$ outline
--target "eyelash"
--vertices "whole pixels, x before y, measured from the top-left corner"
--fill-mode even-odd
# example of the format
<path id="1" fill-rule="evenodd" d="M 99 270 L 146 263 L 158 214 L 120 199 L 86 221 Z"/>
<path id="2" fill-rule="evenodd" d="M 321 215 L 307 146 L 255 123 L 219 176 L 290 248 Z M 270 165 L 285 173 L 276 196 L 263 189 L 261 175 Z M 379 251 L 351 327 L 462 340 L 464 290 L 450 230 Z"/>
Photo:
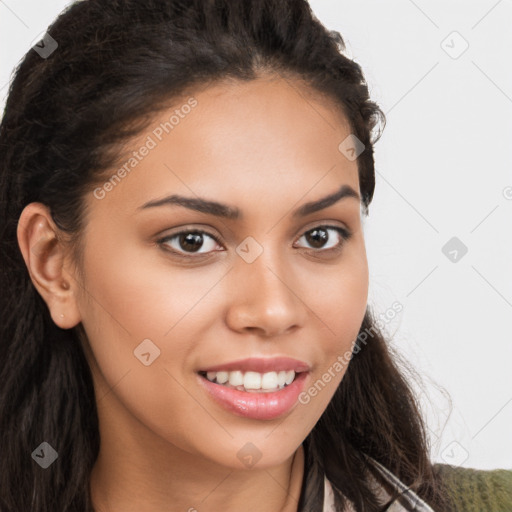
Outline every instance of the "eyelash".
<path id="1" fill-rule="evenodd" d="M 160 238 L 155 242 L 165 250 L 172 253 L 178 257 L 187 260 L 199 259 L 209 255 L 213 252 L 220 252 L 218 251 L 212 251 L 209 253 L 194 253 L 197 255 L 193 255 L 166 248 L 166 242 L 167 242 L 185 234 L 205 234 L 212 238 L 217 244 L 222 245 L 217 236 L 212 234 L 207 231 L 194 228 L 185 229 L 177 233 Z M 320 253 L 324 254 L 339 253 L 342 249 L 347 241 L 351 238 L 352 233 L 348 230 L 339 226 L 329 225 L 319 225 L 306 230 L 299 238 L 317 229 L 334 230 L 339 234 L 342 240 L 334 247 L 327 249 L 310 249 L 316 253 Z"/>

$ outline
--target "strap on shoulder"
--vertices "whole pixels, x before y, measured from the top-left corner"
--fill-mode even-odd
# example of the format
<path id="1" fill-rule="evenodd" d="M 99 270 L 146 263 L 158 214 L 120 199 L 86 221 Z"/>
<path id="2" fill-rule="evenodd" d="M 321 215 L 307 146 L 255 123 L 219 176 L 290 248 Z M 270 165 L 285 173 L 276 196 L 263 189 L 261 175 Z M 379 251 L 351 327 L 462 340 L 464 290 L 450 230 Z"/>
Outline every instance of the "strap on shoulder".
<path id="1" fill-rule="evenodd" d="M 384 479 L 386 481 L 393 487 L 400 491 L 401 495 L 393 502 L 388 509 L 388 511 L 403 510 L 418 512 L 435 512 L 432 508 L 407 486 L 395 475 L 381 464 L 371 457 L 367 455 L 364 455 L 367 459 Z M 404 508 L 398 508 L 394 505 L 400 506 L 399 500 L 405 502 L 407 506 Z"/>

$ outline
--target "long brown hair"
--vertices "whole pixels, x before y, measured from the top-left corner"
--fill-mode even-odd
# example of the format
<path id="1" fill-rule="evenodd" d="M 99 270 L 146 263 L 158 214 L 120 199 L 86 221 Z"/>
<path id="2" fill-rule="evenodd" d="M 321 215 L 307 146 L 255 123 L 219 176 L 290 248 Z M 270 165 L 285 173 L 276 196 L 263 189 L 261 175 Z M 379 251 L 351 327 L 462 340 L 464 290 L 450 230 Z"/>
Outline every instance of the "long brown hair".
<path id="1" fill-rule="evenodd" d="M 17 243 L 17 223 L 24 206 L 35 201 L 48 205 L 57 226 L 72 237 L 77 258 L 81 255 L 80 236 L 84 223 L 84 197 L 118 158 L 117 147 L 146 127 L 150 116 L 182 93 L 227 77 L 244 81 L 253 80 L 267 70 L 302 82 L 340 107 L 350 123 L 351 131 L 365 146 L 358 158 L 360 190 L 366 214 L 374 193 L 375 179 L 373 148 L 386 121 L 381 109 L 371 100 L 360 65 L 343 55 L 344 43 L 340 35 L 329 32 L 314 16 L 306 0 L 84 0 L 69 5 L 49 28 L 43 50 L 30 49 L 14 72 L 0 129 L 0 243 L 1 247 L 0 304 L 0 504 L 1 512 L 46 511 L 93 512 L 89 487 L 91 471 L 99 451 L 98 420 L 90 370 L 79 339 L 81 325 L 69 330 L 60 329 L 52 320 L 47 307 L 31 281 Z M 366 454 L 384 465 L 440 512 L 446 509 L 429 458 L 425 429 L 413 395 L 368 308 L 360 332 L 372 333 L 354 356 L 341 383 L 327 409 L 304 442 L 306 450 L 306 472 L 299 511 L 322 511 L 324 474 L 333 483 L 337 506 L 341 511 L 346 497 L 361 511 L 381 510 L 367 482 Z M 29 456 L 44 439 L 60 456 L 45 472 Z"/>

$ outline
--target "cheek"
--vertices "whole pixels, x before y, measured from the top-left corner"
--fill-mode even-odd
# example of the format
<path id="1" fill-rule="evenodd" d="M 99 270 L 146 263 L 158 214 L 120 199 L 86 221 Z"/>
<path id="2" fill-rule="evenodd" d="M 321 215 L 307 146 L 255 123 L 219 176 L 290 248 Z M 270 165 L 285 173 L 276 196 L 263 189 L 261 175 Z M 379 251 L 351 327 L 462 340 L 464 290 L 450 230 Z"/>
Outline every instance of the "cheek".
<path id="1" fill-rule="evenodd" d="M 143 253 L 123 246 L 121 240 L 101 244 L 101 252 L 94 250 L 100 246 L 96 238 L 89 242 L 88 249 L 85 259 L 85 277 L 84 288 L 87 292 L 81 308 L 83 325 L 87 332 L 91 348 L 104 376 L 110 384 L 118 381 L 127 372 L 143 365 L 133 352 L 145 340 L 149 340 L 161 351 L 160 358 L 164 356 L 165 337 L 186 313 L 188 302 L 186 298 L 186 287 L 182 286 L 170 272 L 155 274 L 155 265 L 148 262 Z M 184 290 L 179 296 L 173 288 Z"/>
<path id="2" fill-rule="evenodd" d="M 199 269 L 181 269 L 166 264 L 165 259 L 159 253 L 158 248 L 145 248 L 141 250 L 130 246 L 123 247 L 120 239 L 118 245 L 111 244 L 111 254 L 96 258 L 91 250 L 87 265 L 87 278 L 85 286 L 93 300 L 92 307 L 95 313 L 95 321 L 100 321 L 110 332 L 114 331 L 135 343 L 146 338 L 164 340 L 188 321 L 188 316 L 199 303 L 215 281 Z"/>
<path id="3" fill-rule="evenodd" d="M 367 305 L 368 293 L 368 269 L 365 257 L 359 256 L 347 261 L 345 265 L 340 265 L 338 273 L 331 273 L 323 282 L 322 291 L 318 290 L 314 297 L 317 305 L 318 315 L 324 322 L 330 335 L 326 337 L 325 353 L 331 355 L 341 350 L 345 352 L 356 338 L 363 320 Z"/>
<path id="4" fill-rule="evenodd" d="M 343 378 L 351 358 L 354 343 L 358 335 L 367 308 L 368 288 L 368 268 L 365 252 L 354 252 L 353 257 L 345 260 L 345 265 L 340 265 L 339 272 L 330 274 L 329 279 L 322 280 L 323 286 L 311 297 L 313 310 L 322 321 L 320 325 L 324 326 L 322 335 L 318 337 L 322 354 L 322 365 L 318 366 L 315 377 L 316 381 L 308 392 L 313 406 L 319 410 L 325 408 Z"/>
<path id="5" fill-rule="evenodd" d="M 87 261 L 85 288 L 88 292 L 84 306 L 83 323 L 99 373 L 96 377 L 98 405 L 106 410 L 105 415 L 123 417 L 125 408 L 153 431 L 171 439 L 183 447 L 187 446 L 187 434 L 190 430 L 190 418 L 201 418 L 202 422 L 212 428 L 210 420 L 196 400 L 192 399 L 189 390 L 189 376 L 183 368 L 194 349 L 193 340 L 201 338 L 201 317 L 204 324 L 206 300 L 201 299 L 213 284 L 197 273 L 172 270 L 162 272 L 162 265 L 149 264 L 147 259 L 125 252 L 126 256 L 91 258 Z M 150 365 L 145 366 L 139 346 L 144 346 L 144 353 L 149 352 Z M 115 254 L 124 253 L 116 249 Z"/>
<path id="6" fill-rule="evenodd" d="M 344 376 L 351 359 L 354 343 L 357 337 L 365 314 L 367 302 L 367 273 L 364 264 L 352 266 L 350 273 L 341 273 L 338 279 L 333 279 L 325 286 L 324 293 L 316 295 L 316 302 L 320 318 L 324 320 L 325 328 L 318 338 L 321 365 L 318 364 L 308 386 L 299 397 L 299 401 L 309 412 L 310 417 L 318 419 L 323 413 L 327 407 Z"/>
<path id="7" fill-rule="evenodd" d="M 167 404 L 180 397 L 178 404 L 188 402 L 180 384 L 190 378 L 190 367 L 195 359 L 200 340 L 205 339 L 209 328 L 220 318 L 222 302 L 211 298 L 220 292 L 212 290 L 221 277 L 207 267 L 190 269 L 172 267 L 158 252 L 158 248 L 139 250 L 122 246 L 122 239 L 108 245 L 110 250 L 96 258 L 92 243 L 91 250 L 86 256 L 86 277 L 87 301 L 83 311 L 83 321 L 92 351 L 108 390 L 118 382 L 122 382 L 118 392 L 125 388 L 132 388 L 125 398 L 127 403 L 137 404 L 148 413 L 161 408 L 162 404 L 157 405 L 159 394 Z M 143 356 L 152 361 L 148 367 L 142 362 Z"/>

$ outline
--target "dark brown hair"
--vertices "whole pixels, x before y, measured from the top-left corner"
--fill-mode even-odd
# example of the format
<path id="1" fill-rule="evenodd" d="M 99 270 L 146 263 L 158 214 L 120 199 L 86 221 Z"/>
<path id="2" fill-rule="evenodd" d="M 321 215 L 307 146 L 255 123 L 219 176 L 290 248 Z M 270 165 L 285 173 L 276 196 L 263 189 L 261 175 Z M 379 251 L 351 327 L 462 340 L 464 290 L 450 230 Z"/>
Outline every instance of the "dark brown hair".
<path id="1" fill-rule="evenodd" d="M 366 214 L 374 193 L 375 179 L 373 145 L 381 134 L 374 131 L 385 124 L 384 114 L 370 98 L 361 67 L 343 54 L 345 44 L 339 34 L 331 33 L 316 19 L 306 0 L 83 0 L 68 6 L 47 30 L 58 45 L 50 55 L 42 56 L 32 48 L 23 58 L 12 81 L 0 129 L 0 238 L 1 252 L 0 353 L 0 512 L 91 512 L 90 473 L 99 451 L 98 421 L 91 374 L 80 341 L 81 325 L 65 331 L 53 323 L 46 305 L 32 283 L 16 240 L 17 222 L 24 207 L 32 201 L 47 205 L 57 226 L 71 238 L 76 255 L 80 259 L 80 235 L 85 224 L 84 197 L 116 161 L 122 143 L 146 127 L 151 115 L 170 104 L 174 98 L 223 79 L 252 80 L 268 72 L 302 83 L 338 106 L 350 124 L 351 131 L 366 147 L 358 158 L 360 190 Z M 381 511 L 367 481 L 366 454 L 384 465 L 440 512 L 446 510 L 429 458 L 426 431 L 412 392 L 368 308 L 359 332 L 373 333 L 355 356 L 328 407 L 305 441 L 306 471 L 299 511 L 322 511 L 324 474 L 333 483 L 337 506 L 341 511 L 346 496 L 361 511 Z M 41 470 L 30 455 L 44 439 L 60 454 L 48 470 Z"/>

